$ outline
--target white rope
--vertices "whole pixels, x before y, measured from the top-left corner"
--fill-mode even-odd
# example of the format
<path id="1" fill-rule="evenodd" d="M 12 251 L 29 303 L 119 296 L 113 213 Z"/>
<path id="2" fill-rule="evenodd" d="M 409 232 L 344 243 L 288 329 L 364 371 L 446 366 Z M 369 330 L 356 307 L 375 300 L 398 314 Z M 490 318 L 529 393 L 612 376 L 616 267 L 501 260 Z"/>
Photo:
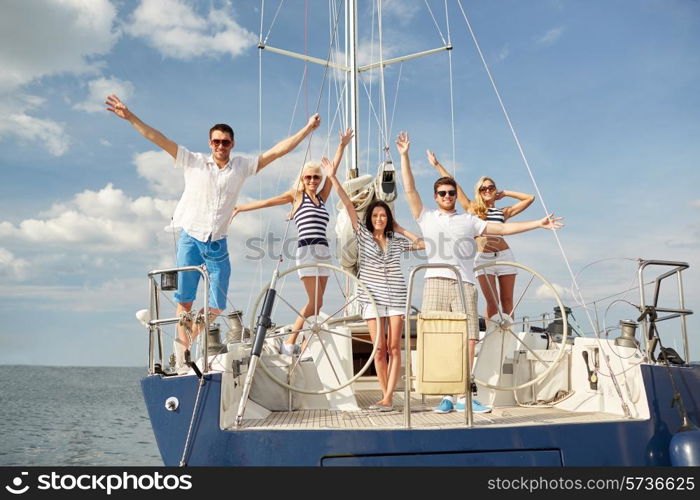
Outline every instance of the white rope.
<path id="1" fill-rule="evenodd" d="M 527 170 L 533 184 L 538 197 L 546 214 L 550 213 L 547 208 L 543 197 L 540 191 L 518 137 L 491 72 L 479 45 L 473 30 L 460 0 L 457 1 L 468 28 L 469 32 L 477 50 L 502 110 L 521 157 Z M 561 254 L 572 279 L 572 284 L 576 287 L 575 293 L 573 298 L 580 304 L 584 304 L 584 300 L 567 256 L 556 231 L 551 231 L 554 237 L 560 250 Z M 626 416 L 630 416 L 629 410 L 627 406 L 616 378 L 612 377 L 613 384 L 621 401 L 622 406 Z M 596 338 L 601 345 L 601 341 L 597 326 L 590 315 L 589 308 L 583 307 L 588 319 L 596 334 Z M 604 357 L 606 363 L 611 374 L 612 370 L 609 364 L 609 360 Z"/>
<path id="2" fill-rule="evenodd" d="M 333 36 L 330 42 L 326 59 L 327 64 L 324 67 L 323 75 L 319 92 L 313 114 L 317 113 L 321 103 L 329 69 L 329 62 L 331 58 L 332 51 L 337 38 L 337 28 L 340 10 L 338 12 L 334 25 Z M 314 131 L 312 131 L 309 135 L 303 161 L 302 161 L 297 178 L 300 177 L 309 155 L 311 145 L 311 141 Z M 288 218 L 282 240 L 281 248 L 284 249 L 288 236 L 292 218 Z M 283 259 L 283 250 L 281 250 L 280 256 L 273 272 L 273 281 L 279 273 L 279 268 Z M 293 207 L 295 203 L 299 194 L 298 190 L 295 190 L 294 198 L 292 202 Z"/>
<path id="3" fill-rule="evenodd" d="M 369 108 L 372 113 L 373 118 L 374 117 L 379 129 L 381 130 L 382 126 L 380 118 L 377 113 L 370 99 L 368 102 L 369 102 Z M 366 85 L 363 80 L 362 84 L 366 94 L 367 94 L 369 98 L 369 92 Z M 385 135 L 380 132 L 378 137 L 379 137 L 380 142 L 383 141 L 384 136 Z"/>
<path id="4" fill-rule="evenodd" d="M 544 198 L 534 177 L 528 161 L 501 96 L 491 72 L 479 45 L 470 23 L 462 6 L 461 0 L 458 0 L 458 4 L 478 53 L 480 57 L 507 123 L 513 137 L 522 160 L 527 170 L 541 204 L 546 215 L 550 213 L 545 203 Z M 552 231 L 566 265 L 572 278 L 572 282 L 576 287 L 576 292 L 582 300 L 581 293 L 575 278 L 574 274 L 556 231 Z"/>
<path id="5" fill-rule="evenodd" d="M 450 105 L 451 131 L 452 161 L 453 171 L 453 178 L 456 178 L 456 167 L 457 163 L 456 158 L 456 148 L 455 127 L 454 104 L 453 79 L 453 72 L 452 51 L 448 49 L 449 81 Z M 447 44 L 451 46 L 451 33 L 449 19 L 449 12 L 447 2 L 447 0 L 445 0 L 445 14 L 448 40 Z"/>
<path id="6" fill-rule="evenodd" d="M 259 37 L 259 41 L 262 42 L 262 34 L 264 23 L 265 4 L 265 0 L 261 0 L 261 13 L 260 20 Z"/>
<path id="7" fill-rule="evenodd" d="M 399 92 L 399 86 L 401 81 L 403 64 L 402 62 L 399 66 L 399 74 L 398 74 L 393 106 L 391 118 L 387 134 L 389 137 L 393 137 L 393 133 L 392 133 L 395 114 L 397 107 L 398 98 Z"/>
<path id="8" fill-rule="evenodd" d="M 448 44 L 447 43 L 440 28 L 427 0 L 423 0 L 431 17 L 435 26 L 444 45 Z"/>
<path id="9" fill-rule="evenodd" d="M 379 9 L 378 10 L 378 24 L 379 46 L 379 53 L 380 89 L 380 99 L 382 122 L 383 127 L 382 134 L 383 132 L 384 151 L 388 153 L 389 145 L 388 147 L 387 126 L 387 119 L 386 106 L 384 69 L 383 46 L 382 5 L 382 1 L 378 0 Z"/>
<path id="10" fill-rule="evenodd" d="M 191 441 L 194 422 L 195 421 L 199 404 L 201 392 L 205 382 L 204 376 L 202 376 L 199 381 L 199 384 L 193 409 L 192 414 L 189 425 L 185 443 L 181 459 L 179 465 L 182 467 L 186 465 L 186 457 L 188 453 Z"/>
<path id="11" fill-rule="evenodd" d="M 371 34 L 370 39 L 370 61 L 374 61 L 375 35 L 376 2 L 372 2 Z M 368 77 L 370 85 L 368 93 L 364 80 L 361 80 L 368 98 L 368 102 L 367 115 L 369 116 L 372 109 L 372 77 L 374 73 L 374 68 L 370 68 Z M 369 152 L 372 151 L 371 143 L 372 135 L 371 129 L 372 121 L 368 119 L 367 122 L 367 149 L 368 153 L 366 156 L 366 167 L 365 172 L 369 172 L 370 164 L 370 157 Z"/>
<path id="12" fill-rule="evenodd" d="M 259 72 L 258 89 L 259 137 L 258 154 L 262 154 L 263 120 L 263 91 L 262 87 L 263 75 L 262 54 L 262 50 L 258 50 L 258 68 Z M 262 261 L 258 260 L 257 269 L 259 287 L 262 287 L 263 279 Z M 258 176 L 258 197 L 262 199 L 262 178 Z M 258 226 L 260 231 L 262 231 L 262 214 L 258 213 Z M 261 33 L 262 33 L 264 10 L 264 0 L 261 10 Z M 249 308 L 252 298 L 252 288 L 250 289 L 248 300 L 248 306 L 246 310 Z M 259 232 L 259 239 L 264 240 L 264 235 Z"/>
<path id="13" fill-rule="evenodd" d="M 272 21 L 270 25 L 270 27 L 263 41 L 263 44 L 266 44 L 268 39 L 275 24 L 280 11 L 283 5 L 285 0 L 281 0 L 276 11 Z M 261 26 L 262 24 L 262 18 L 261 20 Z M 262 25 L 261 27 L 261 32 L 262 30 Z"/>

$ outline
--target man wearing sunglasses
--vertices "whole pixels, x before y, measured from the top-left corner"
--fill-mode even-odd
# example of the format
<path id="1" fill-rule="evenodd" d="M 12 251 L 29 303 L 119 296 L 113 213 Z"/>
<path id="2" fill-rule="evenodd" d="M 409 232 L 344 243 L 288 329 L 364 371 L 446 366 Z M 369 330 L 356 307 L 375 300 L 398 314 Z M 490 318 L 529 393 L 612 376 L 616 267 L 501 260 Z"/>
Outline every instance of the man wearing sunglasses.
<path id="1" fill-rule="evenodd" d="M 231 270 L 226 238 L 231 216 L 244 181 L 275 160 L 290 152 L 310 133 L 320 125 L 320 118 L 318 114 L 311 116 L 306 125 L 293 135 L 279 142 L 257 157 L 230 156 L 235 144 L 233 129 L 227 124 L 215 124 L 209 131 L 210 154 L 191 152 L 140 120 L 116 95 L 109 95 L 106 100 L 107 110 L 126 120 L 144 137 L 168 153 L 175 160 L 175 166 L 184 170 L 185 188 L 175 210 L 172 223 L 173 228 L 182 228 L 177 249 L 177 267 L 205 265 L 210 279 L 209 307 L 211 322 L 226 306 L 226 298 Z M 195 272 L 181 272 L 178 281 L 178 289 L 175 295 L 178 315 L 189 312 L 195 299 L 200 274 Z M 189 324 L 178 326 L 178 340 L 176 344 L 176 366 L 179 372 L 188 369 L 184 366 L 185 352 L 199 333 L 199 327 L 194 328 Z"/>
<path id="2" fill-rule="evenodd" d="M 550 215 L 539 220 L 520 222 L 493 223 L 485 221 L 469 213 L 457 213 L 455 206 L 457 199 L 457 185 L 452 177 L 441 177 L 434 184 L 434 198 L 438 208 L 430 210 L 425 207 L 417 191 L 410 165 L 409 152 L 410 143 L 408 134 L 401 132 L 396 142 L 401 161 L 401 170 L 405 194 L 411 212 L 420 227 L 425 244 L 428 262 L 432 264 L 450 264 L 458 269 L 463 282 L 467 311 L 463 311 L 457 281 L 451 269 L 430 269 L 426 270 L 421 311 L 449 311 L 466 313 L 471 365 L 473 368 L 474 350 L 479 337 L 476 288 L 473 268 L 477 248 L 474 237 L 485 235 L 510 235 L 541 228 L 555 230 L 562 227 L 561 218 Z M 445 396 L 438 407 L 433 410 L 438 413 L 447 413 L 455 410 L 464 411 L 464 396 L 460 397 L 455 407 L 453 396 Z M 472 410 L 476 413 L 490 413 L 490 408 L 473 399 Z"/>

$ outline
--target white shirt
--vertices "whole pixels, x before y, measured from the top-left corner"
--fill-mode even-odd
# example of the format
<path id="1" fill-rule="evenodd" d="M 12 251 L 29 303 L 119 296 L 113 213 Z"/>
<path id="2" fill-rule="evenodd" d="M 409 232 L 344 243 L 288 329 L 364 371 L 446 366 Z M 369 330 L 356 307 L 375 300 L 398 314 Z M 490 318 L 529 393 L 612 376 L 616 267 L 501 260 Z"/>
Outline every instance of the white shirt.
<path id="1" fill-rule="evenodd" d="M 456 266 L 464 282 L 475 283 L 475 277 L 473 269 L 477 246 L 474 238 L 481 235 L 486 228 L 487 222 L 469 213 L 447 213 L 438 209 L 428 210 L 424 208 L 417 220 L 425 243 L 428 262 L 432 264 L 450 264 Z M 424 278 L 432 278 L 437 277 L 457 279 L 451 269 L 428 269 Z"/>
<path id="2" fill-rule="evenodd" d="M 212 242 L 226 237 L 230 217 L 245 179 L 257 173 L 258 157 L 251 158 L 232 156 L 224 168 L 219 168 L 210 154 L 194 153 L 179 145 L 174 167 L 184 169 L 185 188 L 175 210 L 173 218 L 173 226 L 182 229 L 195 239 L 205 242 L 211 237 Z"/>

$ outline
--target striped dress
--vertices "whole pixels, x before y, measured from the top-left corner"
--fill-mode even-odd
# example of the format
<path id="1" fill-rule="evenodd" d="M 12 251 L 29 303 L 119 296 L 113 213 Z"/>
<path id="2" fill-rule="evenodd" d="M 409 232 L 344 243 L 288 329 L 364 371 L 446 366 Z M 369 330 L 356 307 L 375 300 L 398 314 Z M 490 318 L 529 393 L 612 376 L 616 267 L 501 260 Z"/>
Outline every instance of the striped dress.
<path id="1" fill-rule="evenodd" d="M 374 239 L 371 233 L 362 222 L 358 220 L 358 227 L 354 230 L 358 246 L 359 272 L 358 277 L 364 284 L 372 295 L 377 306 L 386 306 L 394 308 L 405 308 L 407 295 L 406 283 L 401 268 L 401 259 L 403 253 L 411 250 L 412 244 L 408 239 L 398 236 L 388 238 L 387 248 L 384 252 Z M 369 299 L 361 289 L 358 299 L 363 306 L 369 305 Z"/>
<path id="2" fill-rule="evenodd" d="M 327 226 L 330 218 L 324 202 L 322 198 L 318 196 L 319 206 L 315 205 L 307 193 L 303 191 L 302 201 L 293 216 L 298 232 L 298 247 L 303 247 L 308 245 L 319 244 L 329 247 L 326 235 Z"/>
<path id="3" fill-rule="evenodd" d="M 505 218 L 503 210 L 498 208 L 492 207 L 487 207 L 486 220 L 488 222 L 505 223 Z"/>

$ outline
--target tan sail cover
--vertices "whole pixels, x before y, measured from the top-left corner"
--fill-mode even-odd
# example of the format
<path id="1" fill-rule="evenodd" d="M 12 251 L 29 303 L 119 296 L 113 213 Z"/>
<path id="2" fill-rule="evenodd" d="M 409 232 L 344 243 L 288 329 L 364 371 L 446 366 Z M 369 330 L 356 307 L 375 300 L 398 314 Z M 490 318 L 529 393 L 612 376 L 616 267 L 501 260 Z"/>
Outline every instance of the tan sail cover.
<path id="1" fill-rule="evenodd" d="M 462 313 L 444 312 L 425 312 L 417 315 L 417 360 L 416 389 L 418 393 L 438 395 L 463 394 L 465 390 L 467 375 L 467 330 L 466 315 Z"/>

